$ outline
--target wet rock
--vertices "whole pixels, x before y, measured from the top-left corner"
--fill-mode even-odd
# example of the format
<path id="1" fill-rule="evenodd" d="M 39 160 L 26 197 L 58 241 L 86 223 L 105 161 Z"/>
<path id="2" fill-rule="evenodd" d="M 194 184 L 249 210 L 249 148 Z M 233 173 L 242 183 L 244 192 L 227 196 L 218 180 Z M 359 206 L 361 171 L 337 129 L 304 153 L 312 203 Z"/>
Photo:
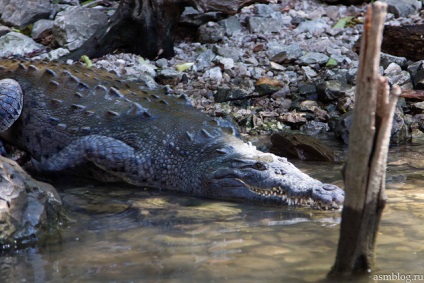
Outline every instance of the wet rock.
<path id="1" fill-rule="evenodd" d="M 223 40 L 225 34 L 225 30 L 222 26 L 217 23 L 213 22 L 209 22 L 200 26 L 197 32 L 197 38 L 199 42 L 204 43 L 216 43 Z"/>
<path id="2" fill-rule="evenodd" d="M 424 88 L 424 61 L 418 61 L 408 66 L 408 70 L 410 73 L 413 79 L 413 83 L 414 89 L 416 89 L 423 90 Z"/>
<path id="3" fill-rule="evenodd" d="M 397 108 L 394 115 L 393 119 L 393 123 L 392 125 L 390 142 L 393 144 L 401 144 L 411 140 L 411 134 L 409 130 L 409 125 L 408 125 L 402 110 L 399 108 Z M 337 136 L 342 139 L 345 144 L 349 144 L 349 136 L 350 128 L 352 121 L 352 115 L 353 111 L 349 111 L 336 119 L 335 123 L 329 125 L 334 128 L 332 129 Z"/>
<path id="4" fill-rule="evenodd" d="M 353 111 L 349 111 L 340 116 L 340 117 L 336 118 L 329 124 L 331 129 L 332 129 L 336 136 L 342 140 L 345 144 L 349 144 L 349 134 L 350 128 L 352 121 L 352 115 Z"/>
<path id="5" fill-rule="evenodd" d="M 72 51 L 79 47 L 99 28 L 105 25 L 108 19 L 107 15 L 99 10 L 73 6 L 64 11 L 58 13 L 54 21 L 53 29 L 54 43 L 61 47 L 65 47 Z"/>
<path id="6" fill-rule="evenodd" d="M 48 0 L 11 0 L 7 1 L 0 1 L 0 18 L 3 23 L 22 29 L 30 24 L 35 22 L 40 19 L 48 19 L 53 12 L 55 6 Z"/>
<path id="7" fill-rule="evenodd" d="M 224 19 L 218 22 L 225 30 L 225 34 L 228 36 L 231 36 L 236 33 L 241 32 L 242 28 L 242 26 L 240 22 L 236 16 L 231 16 L 226 19 Z"/>
<path id="8" fill-rule="evenodd" d="M 327 123 L 315 121 L 311 120 L 313 121 L 309 121 L 299 129 L 304 133 L 309 136 L 316 136 L 320 134 L 324 134 L 328 132 L 330 129 Z"/>
<path id="9" fill-rule="evenodd" d="M 396 17 L 408 17 L 409 15 L 418 13 L 422 6 L 422 5 L 421 1 L 411 0 L 382 0 L 382 2 L 386 2 L 388 4 L 387 11 L 388 13 L 392 13 Z"/>
<path id="10" fill-rule="evenodd" d="M 313 137 L 302 134 L 291 133 L 285 132 L 279 132 L 281 133 L 276 133 L 271 136 L 272 147 L 269 149 L 273 153 L 281 156 L 297 158 L 301 160 L 320 161 L 330 161 L 332 162 L 337 160 L 336 156 L 331 148 L 330 148 L 317 139 Z"/>
<path id="11" fill-rule="evenodd" d="M 299 64 L 304 65 L 309 65 L 318 64 L 322 65 L 326 63 L 329 59 L 329 57 L 325 54 L 317 52 L 309 52 L 299 58 Z"/>
<path id="12" fill-rule="evenodd" d="M 14 32 L 10 32 L 0 38 L 0 57 L 5 57 L 13 55 L 17 55 L 24 56 L 27 54 L 44 50 L 46 48 L 42 45 L 37 43 L 32 39 L 20 33 Z"/>
<path id="13" fill-rule="evenodd" d="M 321 101 L 325 103 L 333 101 L 338 99 L 344 96 L 349 92 L 352 92 L 353 88 L 353 86 L 343 83 L 339 81 L 331 80 L 332 81 L 327 81 L 317 84 L 316 89 L 317 87 L 317 93 L 319 101 Z"/>
<path id="14" fill-rule="evenodd" d="M 51 185 L 34 180 L 15 162 L 0 156 L 0 238 L 0 250 L 4 250 L 18 248 L 22 245 L 28 244 L 47 233 L 60 227 L 60 223 L 64 220 L 61 211 L 62 204 L 59 196 L 55 190 Z"/>
<path id="15" fill-rule="evenodd" d="M 158 72 L 155 78 L 156 82 L 157 82 L 164 85 L 174 85 L 178 84 L 181 81 L 183 73 L 181 72 L 169 69 L 165 69 Z"/>
<path id="16" fill-rule="evenodd" d="M 306 113 L 290 112 L 286 113 L 285 113 L 278 117 L 277 120 L 278 120 L 285 123 L 289 125 L 291 125 L 297 128 L 299 128 L 304 125 L 307 121 Z"/>
<path id="17" fill-rule="evenodd" d="M 52 34 L 52 29 L 54 21 L 52 20 L 41 19 L 33 24 L 33 27 L 31 32 L 31 36 L 34 40 L 38 40 L 43 38 L 47 36 Z"/>

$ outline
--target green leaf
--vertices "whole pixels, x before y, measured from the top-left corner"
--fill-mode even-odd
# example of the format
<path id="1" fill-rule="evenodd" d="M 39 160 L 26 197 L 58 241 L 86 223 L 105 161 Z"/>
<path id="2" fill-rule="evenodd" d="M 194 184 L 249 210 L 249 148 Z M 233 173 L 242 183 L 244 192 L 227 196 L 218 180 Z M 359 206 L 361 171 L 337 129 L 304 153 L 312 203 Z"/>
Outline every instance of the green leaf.
<path id="1" fill-rule="evenodd" d="M 83 55 L 82 57 L 81 55 L 81 60 L 84 62 L 86 67 L 89 68 L 93 66 L 93 64 L 89 57 L 87 55 Z"/>
<path id="2" fill-rule="evenodd" d="M 337 61 L 334 59 L 330 57 L 326 64 L 326 67 L 329 68 L 333 68 L 337 66 Z"/>
<path id="3" fill-rule="evenodd" d="M 176 70 L 182 72 L 187 70 L 193 66 L 195 64 L 193 63 L 182 63 L 184 64 L 179 64 L 175 66 Z"/>
<path id="4" fill-rule="evenodd" d="M 352 16 L 348 16 L 343 18 L 342 18 L 337 21 L 337 23 L 332 27 L 335 28 L 345 28 L 347 26 L 356 24 L 353 22 L 353 18 Z"/>

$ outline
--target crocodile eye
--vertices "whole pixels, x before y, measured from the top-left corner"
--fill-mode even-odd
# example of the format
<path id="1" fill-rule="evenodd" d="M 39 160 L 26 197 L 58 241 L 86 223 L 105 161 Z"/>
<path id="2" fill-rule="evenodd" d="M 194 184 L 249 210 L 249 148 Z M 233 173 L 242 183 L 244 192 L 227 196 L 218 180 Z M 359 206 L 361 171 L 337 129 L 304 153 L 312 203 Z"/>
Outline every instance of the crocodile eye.
<path id="1" fill-rule="evenodd" d="M 261 162 L 257 162 L 253 164 L 253 168 L 257 170 L 265 170 L 267 169 L 265 164 Z"/>

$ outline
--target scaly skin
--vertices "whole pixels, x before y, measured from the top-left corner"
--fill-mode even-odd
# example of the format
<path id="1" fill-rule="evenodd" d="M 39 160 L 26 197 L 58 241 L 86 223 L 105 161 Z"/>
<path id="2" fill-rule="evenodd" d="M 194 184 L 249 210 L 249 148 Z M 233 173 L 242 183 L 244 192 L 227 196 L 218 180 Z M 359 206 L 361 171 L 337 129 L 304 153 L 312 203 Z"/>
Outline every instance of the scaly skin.
<path id="1" fill-rule="evenodd" d="M 274 203 L 286 203 L 290 205 L 304 205 L 329 208 L 339 208 L 344 199 L 344 191 L 334 185 L 322 183 L 303 173 L 285 159 L 271 154 L 261 152 L 238 139 L 232 126 L 224 120 L 210 117 L 191 107 L 184 97 L 177 98 L 166 94 L 159 90 L 149 90 L 144 84 L 133 84 L 103 70 L 43 62 L 21 62 L 9 60 L 0 60 L 0 136 L 6 141 L 30 153 L 37 168 L 46 171 L 78 170 L 85 172 L 89 171 L 102 180 L 121 180 L 140 186 L 151 186 L 171 190 L 185 191 L 194 195 L 222 199 Z"/>

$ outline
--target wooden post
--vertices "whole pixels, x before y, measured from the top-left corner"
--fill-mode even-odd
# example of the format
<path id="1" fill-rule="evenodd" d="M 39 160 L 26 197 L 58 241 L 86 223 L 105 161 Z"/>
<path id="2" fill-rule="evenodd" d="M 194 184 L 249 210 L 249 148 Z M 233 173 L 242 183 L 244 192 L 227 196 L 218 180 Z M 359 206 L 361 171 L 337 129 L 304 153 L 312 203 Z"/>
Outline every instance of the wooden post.
<path id="1" fill-rule="evenodd" d="M 356 101 L 350 135 L 348 158 L 344 171 L 345 195 L 345 201 L 343 209 L 338 249 L 335 263 L 328 277 L 349 277 L 356 274 L 367 274 L 372 270 L 374 263 L 374 245 L 382 212 L 386 202 L 385 190 L 385 175 L 387 155 L 393 116 L 400 89 L 396 85 L 389 96 L 388 80 L 379 75 L 380 49 L 387 5 L 380 1 L 368 6 L 361 45 L 360 58 L 357 81 Z"/>

